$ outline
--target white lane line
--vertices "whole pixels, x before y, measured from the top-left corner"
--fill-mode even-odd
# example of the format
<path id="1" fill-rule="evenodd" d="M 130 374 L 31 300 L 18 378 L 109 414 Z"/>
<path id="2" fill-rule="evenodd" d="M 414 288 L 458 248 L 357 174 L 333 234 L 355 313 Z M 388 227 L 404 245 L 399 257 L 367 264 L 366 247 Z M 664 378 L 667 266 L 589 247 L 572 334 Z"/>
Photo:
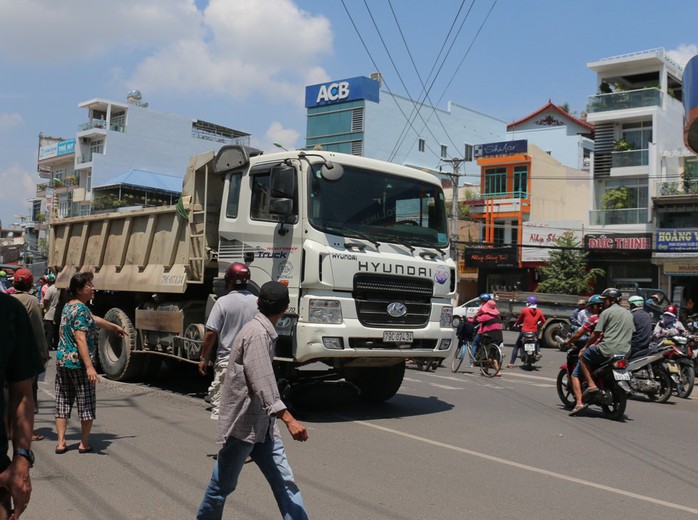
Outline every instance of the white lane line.
<path id="1" fill-rule="evenodd" d="M 429 383 L 431 387 L 432 386 L 443 389 L 452 390 L 464 390 L 464 387 L 458 387 L 440 384 L 434 383 Z"/>
<path id="2" fill-rule="evenodd" d="M 665 507 L 690 513 L 698 516 L 698 509 L 642 495 L 628 491 L 581 479 L 536 467 L 462 448 L 411 434 L 364 421 L 354 421 L 354 423 L 424 443 L 462 453 L 475 457 L 517 468 L 531 472 L 589 487 Z M 345 417 L 348 422 L 351 418 Z"/>
<path id="3" fill-rule="evenodd" d="M 556 384 L 556 379 L 542 376 L 537 376 L 525 374 L 520 374 L 514 373 L 507 371 L 501 371 L 502 376 L 506 378 L 510 376 L 544 381 L 548 381 Z M 429 373 L 428 376 L 439 378 L 451 380 L 461 381 L 463 379 L 452 376 L 444 376 L 436 374 Z M 470 377 L 480 375 L 479 373 L 465 373 L 464 371 L 463 375 Z"/>

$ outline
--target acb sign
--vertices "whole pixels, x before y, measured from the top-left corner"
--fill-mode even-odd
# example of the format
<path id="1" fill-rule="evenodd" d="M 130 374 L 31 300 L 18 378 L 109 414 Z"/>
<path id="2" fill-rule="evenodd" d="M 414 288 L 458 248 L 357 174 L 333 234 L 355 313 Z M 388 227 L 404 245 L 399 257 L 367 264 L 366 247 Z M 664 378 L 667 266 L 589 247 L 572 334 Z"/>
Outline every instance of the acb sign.
<path id="1" fill-rule="evenodd" d="M 364 77 L 357 77 L 308 86 L 306 88 L 306 100 L 305 104 L 306 108 L 321 106 L 358 100 L 362 99 L 371 101 L 378 102 L 379 98 L 379 82 L 370 78 Z"/>

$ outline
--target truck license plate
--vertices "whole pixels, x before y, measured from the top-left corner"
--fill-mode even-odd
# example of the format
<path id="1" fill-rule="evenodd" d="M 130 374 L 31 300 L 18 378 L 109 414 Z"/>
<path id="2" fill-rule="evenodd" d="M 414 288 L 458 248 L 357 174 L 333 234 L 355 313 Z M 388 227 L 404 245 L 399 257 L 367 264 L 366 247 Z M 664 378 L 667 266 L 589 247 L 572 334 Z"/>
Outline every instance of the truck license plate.
<path id="1" fill-rule="evenodd" d="M 526 343 L 525 345 L 524 343 L 524 348 L 527 353 L 531 353 L 535 351 L 535 343 Z"/>
<path id="2" fill-rule="evenodd" d="M 384 331 L 383 338 L 383 342 L 404 344 L 413 342 L 413 332 L 391 331 Z"/>
<path id="3" fill-rule="evenodd" d="M 618 370 L 614 370 L 613 372 L 615 380 L 620 381 L 628 381 L 631 379 L 630 374 L 629 372 L 622 370 L 624 371 Z"/>

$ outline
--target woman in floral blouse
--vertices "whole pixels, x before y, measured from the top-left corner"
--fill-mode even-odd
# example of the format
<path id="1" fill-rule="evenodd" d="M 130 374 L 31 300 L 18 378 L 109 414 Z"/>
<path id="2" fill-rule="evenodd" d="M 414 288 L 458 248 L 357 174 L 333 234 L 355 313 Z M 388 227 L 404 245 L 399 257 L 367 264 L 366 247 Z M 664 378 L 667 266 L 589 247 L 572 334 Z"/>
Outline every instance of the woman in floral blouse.
<path id="1" fill-rule="evenodd" d="M 78 448 L 79 453 L 87 453 L 93 450 L 88 439 L 96 413 L 96 394 L 95 385 L 99 378 L 94 367 L 99 327 L 123 337 L 126 331 L 120 326 L 93 315 L 86 304 L 94 298 L 93 272 L 79 272 L 72 277 L 67 291 L 70 299 L 63 309 L 60 323 L 58 348 L 56 354 L 56 367 L 55 390 L 56 398 L 55 421 L 58 440 L 55 452 L 60 455 L 68 450 L 65 440 L 65 433 L 74 402 L 77 401 L 78 415 L 81 422 L 81 441 Z"/>

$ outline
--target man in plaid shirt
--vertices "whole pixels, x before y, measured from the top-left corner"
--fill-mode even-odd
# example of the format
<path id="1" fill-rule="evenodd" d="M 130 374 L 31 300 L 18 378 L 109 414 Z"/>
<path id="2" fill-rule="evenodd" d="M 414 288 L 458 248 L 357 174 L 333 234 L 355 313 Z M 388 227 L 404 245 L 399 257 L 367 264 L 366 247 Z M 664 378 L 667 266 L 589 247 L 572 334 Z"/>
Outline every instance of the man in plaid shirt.
<path id="1" fill-rule="evenodd" d="M 236 488 L 238 477 L 248 456 L 256 463 L 270 484 L 283 518 L 287 520 L 308 519 L 300 491 L 295 483 L 276 422 L 277 418 L 283 421 L 292 437 L 298 441 L 305 441 L 309 438 L 306 428 L 294 418 L 281 400 L 272 365 L 275 344 L 278 337 L 274 327 L 276 323 L 284 314 L 289 304 L 288 288 L 281 283 L 270 281 L 262 286 L 258 300 L 258 312 L 252 320 L 243 326 L 234 341 L 223 386 L 220 404 L 217 442 L 224 444 L 218 455 L 211 479 L 197 514 L 197 520 L 221 519 L 226 499 Z"/>

